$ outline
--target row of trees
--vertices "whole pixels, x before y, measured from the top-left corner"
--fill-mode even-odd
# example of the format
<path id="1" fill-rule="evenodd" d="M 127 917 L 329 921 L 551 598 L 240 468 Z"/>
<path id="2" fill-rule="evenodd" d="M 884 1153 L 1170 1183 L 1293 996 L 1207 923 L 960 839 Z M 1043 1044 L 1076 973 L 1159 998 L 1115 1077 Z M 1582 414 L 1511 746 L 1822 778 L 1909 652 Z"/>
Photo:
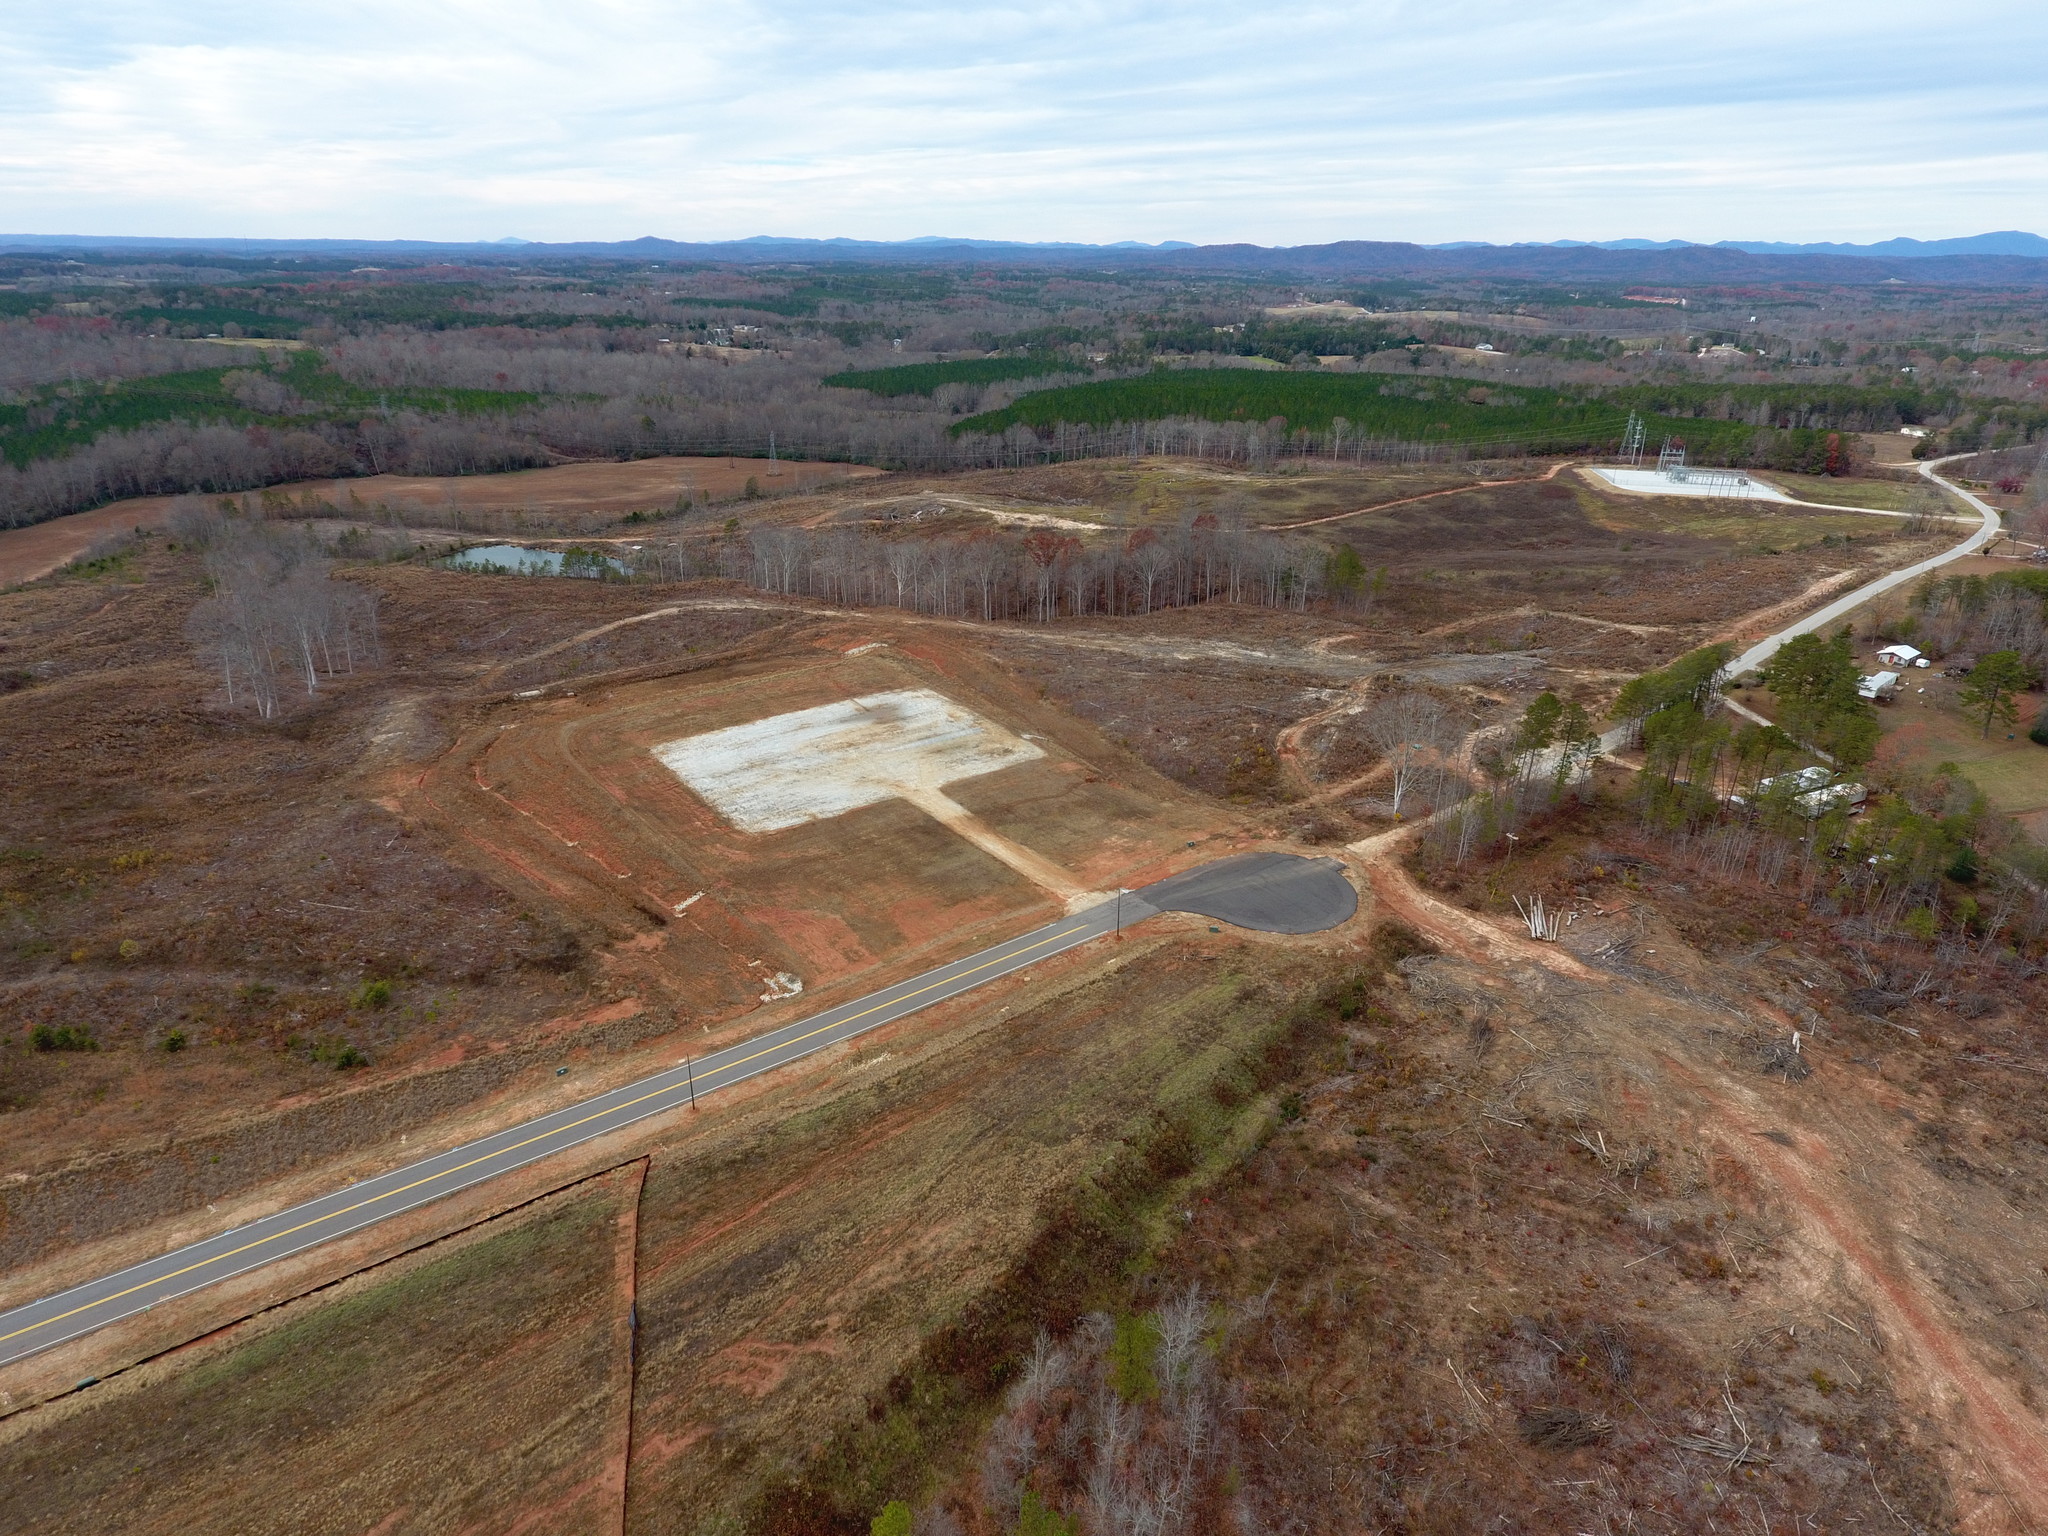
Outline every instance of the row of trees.
<path id="1" fill-rule="evenodd" d="M 1085 1316 L 1063 1341 L 1042 1333 L 1008 1393 L 983 1449 L 981 1486 L 986 1507 L 1000 1529 L 1065 1536 L 1079 1525 L 1055 1511 L 1085 1512 L 1088 1530 L 1110 1536 L 1170 1536 L 1176 1532 L 1218 1529 L 1229 1494 L 1223 1480 L 1235 1446 L 1240 1405 L 1218 1367 L 1233 1316 L 1213 1307 L 1197 1288 L 1174 1294 L 1156 1313 Z"/>
<path id="2" fill-rule="evenodd" d="M 1477 849 L 1512 837 L 1532 815 L 1554 807 L 1569 792 L 1587 793 L 1591 785 L 1590 770 L 1604 751 L 1602 740 L 1584 706 L 1546 690 L 1533 699 L 1516 722 L 1476 734 L 1469 746 L 1469 773 L 1438 781 L 1444 786 L 1456 785 L 1445 798 L 1456 802 L 1450 813 L 1432 821 L 1424 845 L 1433 857 L 1461 864 Z"/>
<path id="3" fill-rule="evenodd" d="M 1881 732 L 1876 713 L 1857 693 L 1861 675 L 1852 650 L 1849 630 L 1846 626 L 1830 638 L 1804 633 L 1786 642 L 1770 657 L 1762 671 L 1763 682 L 1771 689 L 1783 731 L 1792 738 L 1819 750 L 1843 768 L 1858 768 L 1871 761 Z"/>
<path id="4" fill-rule="evenodd" d="M 1213 601 L 1300 609 L 1323 599 L 1368 611 L 1386 588 L 1386 569 L 1371 570 L 1349 545 L 1330 551 L 1313 541 L 1223 524 L 1206 514 L 1166 529 L 1141 529 L 1103 541 L 1045 527 L 1024 535 L 882 534 L 871 528 L 770 528 L 709 540 L 651 541 L 635 557 L 640 571 L 663 581 L 722 576 L 779 595 L 813 597 L 848 606 L 883 606 L 986 620 L 1128 615 Z"/>
<path id="5" fill-rule="evenodd" d="M 1522 431 L 1490 444 L 1426 443 L 1365 432 L 1340 420 L 1313 432 L 1280 419 L 1212 421 L 1194 417 L 953 433 L 963 413 L 1000 407 L 1034 381 L 1012 380 L 933 398 L 819 388 L 819 380 L 846 363 L 843 347 L 797 338 L 737 361 L 666 349 L 641 331 L 494 329 L 458 332 L 392 330 L 335 340 L 325 353 L 338 374 L 362 390 L 444 388 L 495 393 L 505 409 L 426 416 L 380 409 L 357 421 L 305 419 L 288 427 L 233 428 L 174 422 L 105 435 L 66 457 L 0 467 L 0 526 L 23 524 L 124 496 L 243 489 L 295 478 L 381 473 L 460 474 L 546 463 L 558 458 L 635 457 L 666 453 L 757 456 L 774 443 L 781 455 L 922 470 L 999 467 L 1118 455 L 1178 455 L 1256 467 L 1299 456 L 1361 463 L 1516 457 L 1546 444 Z M 1688 383 L 1665 394 L 1640 391 L 1645 408 L 1753 423 L 1753 432 L 1726 432 L 1693 446 L 1695 460 L 1825 469 L 1825 434 L 1782 430 L 1789 418 L 1773 398 L 1737 390 L 1703 403 Z M 46 379 L 60 366 L 106 378 L 176 359 L 193 366 L 193 343 L 65 335 L 37 346 L 84 349 L 68 360 L 19 345 L 21 382 Z M 229 388 L 248 408 L 287 417 L 300 408 L 279 381 L 251 368 Z M 0 344 L 0 387 L 10 352 Z"/>
<path id="6" fill-rule="evenodd" d="M 1798 801 L 1804 786 L 1786 773 L 1806 754 L 1807 746 L 1779 726 L 1734 723 L 1720 707 L 1729 647 L 1713 645 L 1636 679 L 1623 689 L 1612 712 L 1625 731 L 1639 735 L 1645 760 L 1632 788 L 1645 828 L 1685 862 L 1719 879 L 1752 877 L 1777 888 L 1795 890 L 1820 912 L 1848 916 L 1865 939 L 1907 938 L 1934 948 L 1902 972 L 1881 950 L 1858 951 L 1875 991 L 1901 999 L 1938 983 L 1951 989 L 1989 987 L 1999 973 L 2038 974 L 2042 966 L 2019 952 L 2048 934 L 2048 898 L 2026 874 L 2026 846 L 2010 822 L 1992 813 L 1983 795 L 1960 774 L 1892 772 L 1859 817 L 1842 804 L 1815 815 Z M 1575 774 L 1566 759 L 1588 763 L 1600 750 L 1582 713 L 1546 695 L 1533 703 L 1515 728 L 1473 758 L 1491 784 L 1433 820 L 1425 845 L 1437 858 L 1461 862 L 1476 848 L 1496 845 L 1528 812 L 1556 799 Z M 1783 720 L 1801 729 L 1841 734 L 1843 641 L 1839 635 L 1798 647 L 1776 674 Z M 1984 657 L 1966 684 L 1963 701 L 1991 723 L 2006 718 L 2020 676 L 2013 652 Z M 1780 780 L 1766 793 L 1758 785 L 1769 776 Z"/>
<path id="7" fill-rule="evenodd" d="M 250 706 L 265 720 L 277 716 L 287 687 L 299 687 L 310 701 L 325 682 L 378 660 L 377 593 L 372 587 L 333 579 L 330 560 L 305 531 L 277 524 L 252 522 L 198 504 L 175 509 L 170 527 L 178 540 L 200 551 L 210 591 L 189 616 L 188 633 L 204 664 L 219 673 L 230 707 Z"/>
<path id="8" fill-rule="evenodd" d="M 89 446 L 64 457 L 37 460 L 23 467 L 0 463 L 0 527 L 21 526 L 129 496 L 232 492 L 296 480 L 386 472 L 450 475 L 528 467 L 552 461 L 546 447 L 511 423 L 497 418 L 433 417 L 404 413 L 354 424 L 321 422 L 288 429 L 176 423 L 102 435 Z"/>
<path id="9" fill-rule="evenodd" d="M 1909 784 L 1872 798 L 1865 814 L 1853 820 L 1845 804 L 1813 816 L 1796 804 L 1799 786 L 1785 781 L 1759 796 L 1757 783 L 1792 766 L 1806 747 L 1792 732 L 1815 734 L 1849 750 L 1854 767 L 1868 762 L 1876 737 L 1874 718 L 1865 726 L 1857 715 L 1846 635 L 1799 637 L 1782 648 L 1767 671 L 1785 728 L 1747 724 L 1735 730 L 1717 706 L 1729 648 L 1708 647 L 1628 685 L 1622 699 L 1640 720 L 1646 758 L 1636 791 L 1649 824 L 1686 837 L 1700 837 L 1719 824 L 1747 829 L 1716 834 L 1716 845 L 1739 865 L 1752 857 L 1782 866 L 1796 847 L 1804 888 L 1825 880 L 1832 903 L 1858 906 L 1882 931 L 1938 924 L 1945 880 L 1971 886 L 1980 878 L 1979 852 L 2012 829 L 1991 815 L 1983 797 L 1961 779 Z M 1741 789 L 1748 809 L 1738 824 L 1727 824 L 1722 797 Z M 1999 684 L 1980 678 L 1982 702 L 1995 707 Z M 2024 886 L 2002 877 L 1999 886 L 2010 897 Z M 1963 915 L 1973 920 L 1978 904 L 1971 897 Z"/>

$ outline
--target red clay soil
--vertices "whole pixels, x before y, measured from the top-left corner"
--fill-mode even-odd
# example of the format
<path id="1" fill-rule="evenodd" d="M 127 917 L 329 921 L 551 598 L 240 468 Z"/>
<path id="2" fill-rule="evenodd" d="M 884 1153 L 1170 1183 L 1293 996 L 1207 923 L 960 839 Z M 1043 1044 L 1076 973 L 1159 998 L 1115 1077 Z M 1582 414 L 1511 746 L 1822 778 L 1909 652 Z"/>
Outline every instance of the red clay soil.
<path id="1" fill-rule="evenodd" d="M 601 1482 L 617 1510 L 617 1530 L 622 1536 L 626 1529 L 633 1422 L 633 1370 L 637 1338 L 637 1273 L 639 1230 L 639 1209 L 650 1159 L 642 1158 L 623 1173 L 626 1186 L 615 1225 L 614 1268 L 616 1277 L 613 1358 L 625 1361 L 625 1389 L 612 1400 L 614 1425 L 608 1432 L 610 1443 Z"/>
<path id="2" fill-rule="evenodd" d="M 1535 963 L 1579 981 L 1597 981 L 1605 979 L 1554 946 L 1538 944 L 1452 906 L 1419 889 L 1400 866 L 1396 854 L 1411 829 L 1401 829 L 1355 844 L 1349 850 L 1384 913 L 1422 932 L 1447 951 L 1478 963 L 1497 966 Z"/>
<path id="3" fill-rule="evenodd" d="M 102 539 L 161 526 L 168 513 L 171 498 L 148 498 L 121 502 L 92 511 L 0 532 L 0 588 L 34 581 L 74 561 Z"/>
<path id="4" fill-rule="evenodd" d="M 1981 1504 L 1967 1523 L 1972 1530 L 2029 1530 L 2048 1525 L 2048 1429 L 1977 1356 L 1921 1281 L 1889 1256 L 1897 1247 L 1869 1225 L 1873 1216 L 1833 1197 L 1818 1175 L 1853 1163 L 1813 1126 L 1800 1127 L 1793 1150 L 1764 1137 L 1750 1104 L 1753 1095 L 1733 1081 L 1659 1050 L 1656 1059 L 1704 1103 L 1699 1132 L 1713 1137 L 1766 1188 L 1774 1188 L 1815 1249 L 1837 1254 L 1863 1295 L 1911 1358 L 1911 1369 L 1900 1370 L 1900 1386 L 1939 1418 L 1961 1418 L 1956 1430 L 1965 1456 L 1974 1451 L 1998 1477 L 2006 1502 Z M 1486 965 L 1535 963 L 1579 981 L 1598 980 L 1624 993 L 1633 987 L 1590 970 L 1558 947 L 1522 939 L 1422 892 L 1391 854 L 1402 835 L 1397 832 L 1354 849 L 1385 911 L 1408 923 L 1450 952 Z M 1949 1468 L 1959 1500 L 1983 1479 L 1969 1464 Z M 1854 1137 L 1857 1132 L 1844 1121 L 1832 1129 Z M 1827 1107 L 1847 1114 L 1847 1101 Z"/>
<path id="5" fill-rule="evenodd" d="M 1843 1158 L 1811 1128 L 1798 1134 L 1796 1148 L 1785 1148 L 1765 1137 L 1740 1102 L 1679 1060 L 1664 1058 L 1671 1071 L 1713 1105 L 1715 1126 L 1726 1150 L 1755 1167 L 1791 1206 L 1809 1232 L 1839 1252 L 1862 1282 L 1860 1289 L 1893 1335 L 1906 1341 L 1919 1366 L 1921 1391 L 1939 1408 L 1957 1400 L 1977 1437 L 1976 1448 L 1999 1476 L 2006 1493 L 2037 1521 L 2048 1522 L 2048 1438 L 2038 1415 L 2026 1411 L 2005 1383 L 1981 1367 L 1964 1340 L 1941 1318 L 1930 1298 L 1892 1264 L 1887 1263 L 1853 1211 L 1831 1200 L 1817 1180 L 1822 1173 L 1841 1177 Z M 1958 1494 L 1970 1486 L 1966 1474 L 1955 1477 Z"/>

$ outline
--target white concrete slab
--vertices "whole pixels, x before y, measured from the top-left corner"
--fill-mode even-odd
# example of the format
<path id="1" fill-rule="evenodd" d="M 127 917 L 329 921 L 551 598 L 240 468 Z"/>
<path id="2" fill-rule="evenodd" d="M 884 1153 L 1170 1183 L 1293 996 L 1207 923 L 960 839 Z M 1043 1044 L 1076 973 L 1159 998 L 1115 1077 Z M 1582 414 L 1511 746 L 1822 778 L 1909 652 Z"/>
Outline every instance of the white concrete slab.
<path id="1" fill-rule="evenodd" d="M 1589 466 L 1589 470 L 1620 490 L 1641 494 L 1756 500 L 1795 504 L 1794 499 L 1754 478 L 1737 471 L 1695 469 L 1692 473 L 1700 479 L 1676 480 L 1654 469 Z M 1725 476 L 1731 473 L 1741 477 L 1734 487 L 1708 484 L 1705 477 L 1712 475 Z"/>
<path id="2" fill-rule="evenodd" d="M 1043 750 L 932 690 L 914 689 L 860 697 L 656 745 L 653 755 L 739 829 L 755 834 L 782 830 L 896 797 L 927 806 L 942 785 L 1044 757 Z"/>

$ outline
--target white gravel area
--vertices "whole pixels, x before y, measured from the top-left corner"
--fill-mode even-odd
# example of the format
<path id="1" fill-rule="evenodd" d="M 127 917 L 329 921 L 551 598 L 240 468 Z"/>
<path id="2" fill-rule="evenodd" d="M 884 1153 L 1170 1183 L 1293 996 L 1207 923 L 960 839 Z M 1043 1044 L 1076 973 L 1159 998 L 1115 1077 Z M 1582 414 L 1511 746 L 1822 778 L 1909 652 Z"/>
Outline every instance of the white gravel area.
<path id="1" fill-rule="evenodd" d="M 909 689 L 855 698 L 656 745 L 654 756 L 737 827 L 752 834 L 778 831 L 896 797 L 922 803 L 942 785 L 1044 757 L 1043 750 L 930 689 Z"/>

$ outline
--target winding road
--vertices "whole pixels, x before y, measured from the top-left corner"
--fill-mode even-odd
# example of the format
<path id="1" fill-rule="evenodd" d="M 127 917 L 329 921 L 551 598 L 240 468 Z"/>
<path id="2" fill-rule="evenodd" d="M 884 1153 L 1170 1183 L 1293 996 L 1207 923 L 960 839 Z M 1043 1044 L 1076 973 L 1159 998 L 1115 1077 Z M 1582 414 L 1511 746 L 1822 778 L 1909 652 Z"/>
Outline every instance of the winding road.
<path id="1" fill-rule="evenodd" d="M 1849 614 L 1873 598 L 1951 562 L 1977 552 L 1992 543 L 2001 533 L 2001 519 L 1997 509 L 1936 473 L 1938 466 L 1969 455 L 1953 455 L 1920 463 L 1919 473 L 1962 499 L 1981 516 L 1980 527 L 1961 542 L 1936 555 L 1873 580 L 1828 603 L 1751 646 L 1728 663 L 1727 676 L 1738 677 L 1760 669 L 1780 647 L 1798 635 L 1811 633 Z M 1638 723 L 1626 722 L 1601 733 L 1600 750 L 1608 755 L 1633 743 Z M 1727 700 L 1729 708 L 1760 724 L 1772 723 L 1734 700 Z M 1554 765 L 1554 754 L 1542 765 L 1546 771 Z"/>
<path id="2" fill-rule="evenodd" d="M 1759 669 L 1781 646 L 1794 637 L 1817 630 L 1850 613 L 1873 598 L 1955 560 L 1977 552 L 1996 540 L 2002 527 L 1998 510 L 1936 473 L 1939 465 L 1972 455 L 1953 455 L 1920 463 L 1919 474 L 1957 496 L 1981 516 L 1980 527 L 1960 543 L 1939 554 L 1879 578 L 1846 594 L 1754 645 L 1729 664 L 1730 675 L 1738 676 Z"/>
<path id="3" fill-rule="evenodd" d="M 0 1366 L 5 1366 L 155 1306 L 283 1259 L 639 1122 L 695 1105 L 697 1101 L 1165 911 L 1192 912 L 1263 932 L 1302 933 L 1333 927 L 1354 915 L 1358 899 L 1338 860 L 1256 852 L 1211 862 L 836 1007 L 624 1086 L 0 1314 Z"/>

